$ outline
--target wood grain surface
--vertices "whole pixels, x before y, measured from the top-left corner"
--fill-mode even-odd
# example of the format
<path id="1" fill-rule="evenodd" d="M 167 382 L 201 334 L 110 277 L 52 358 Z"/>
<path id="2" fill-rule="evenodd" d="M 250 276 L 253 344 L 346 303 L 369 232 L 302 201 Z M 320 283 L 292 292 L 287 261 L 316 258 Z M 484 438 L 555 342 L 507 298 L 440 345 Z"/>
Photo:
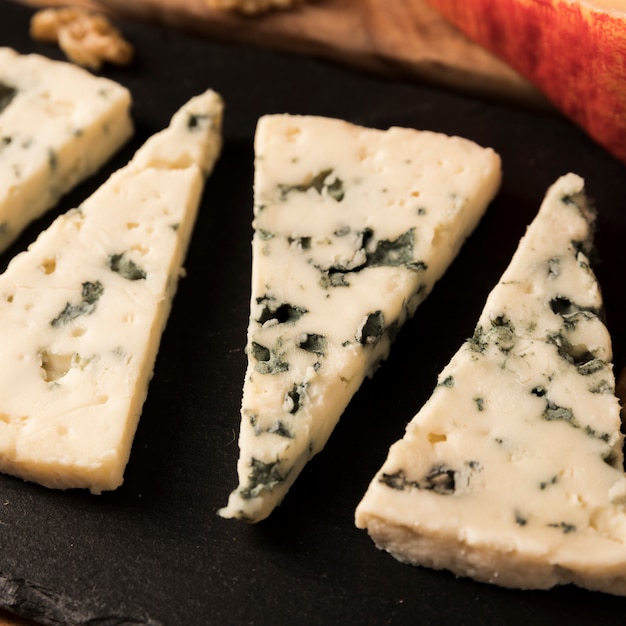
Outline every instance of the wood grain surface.
<path id="1" fill-rule="evenodd" d="M 73 4 L 107 12 L 117 18 L 148 21 L 220 40 L 261 46 L 289 52 L 318 56 L 383 74 L 427 81 L 483 96 L 494 97 L 536 106 L 549 106 L 534 87 L 508 66 L 472 42 L 446 21 L 424 0 L 310 0 L 293 9 L 271 11 L 262 15 L 248 16 L 209 8 L 203 0 L 61 0 L 22 0 L 32 6 L 57 6 Z"/>

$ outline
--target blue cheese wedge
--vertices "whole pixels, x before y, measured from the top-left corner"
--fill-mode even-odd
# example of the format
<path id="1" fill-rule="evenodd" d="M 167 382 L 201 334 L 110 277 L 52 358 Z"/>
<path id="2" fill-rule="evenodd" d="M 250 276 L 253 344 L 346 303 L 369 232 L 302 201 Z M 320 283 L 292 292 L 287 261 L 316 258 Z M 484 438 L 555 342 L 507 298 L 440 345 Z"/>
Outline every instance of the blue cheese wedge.
<path id="1" fill-rule="evenodd" d="M 86 488 L 94 493 L 117 488 L 121 482 L 153 369 L 162 331 L 170 310 L 206 178 L 221 149 L 222 99 L 211 90 L 186 103 L 173 117 L 168 128 L 150 137 L 126 166 L 116 172 L 80 206 L 57 218 L 28 249 L 14 257 L 0 279 L 0 365 L 0 471 L 55 488 Z"/>
<path id="2" fill-rule="evenodd" d="M 478 222 L 500 185 L 500 156 L 466 139 L 410 129 L 371 130 L 340 120 L 310 116 L 272 115 L 260 118 L 255 139 L 255 197 L 251 305 L 247 343 L 248 366 L 244 381 L 239 440 L 238 485 L 220 515 L 255 522 L 267 517 L 284 496 L 308 460 L 323 448 L 349 401 L 364 380 L 386 357 L 395 334 L 440 278 Z"/>
<path id="3" fill-rule="evenodd" d="M 0 251 L 6 250 L 27 225 L 56 204 L 60 197 L 97 170 L 126 142 L 134 131 L 130 115 L 131 99 L 129 91 L 118 83 L 92 74 L 69 63 L 54 61 L 35 54 L 21 55 L 9 48 L 0 48 Z"/>
<path id="4" fill-rule="evenodd" d="M 404 437 L 395 443 L 356 510 L 356 526 L 366 529 L 376 544 L 404 562 L 451 571 L 457 575 L 512 588 L 546 588 L 567 583 L 615 594 L 626 594 L 626 477 L 623 468 L 619 402 L 615 396 L 611 341 L 603 319 L 603 304 L 599 287 L 589 263 L 594 215 L 585 196 L 583 180 L 572 173 L 560 178 L 549 190 L 534 222 L 530 225 L 504 275 L 489 296 L 472 338 L 467 340 L 440 374 L 434 393 L 408 425 Z"/>

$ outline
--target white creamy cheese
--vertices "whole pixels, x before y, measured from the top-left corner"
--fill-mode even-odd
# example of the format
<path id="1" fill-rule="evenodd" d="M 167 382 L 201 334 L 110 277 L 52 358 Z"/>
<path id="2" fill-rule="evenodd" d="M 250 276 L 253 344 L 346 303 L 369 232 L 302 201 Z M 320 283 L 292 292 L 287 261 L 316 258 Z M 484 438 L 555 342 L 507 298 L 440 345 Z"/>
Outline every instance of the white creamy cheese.
<path id="1" fill-rule="evenodd" d="M 466 341 L 441 374 L 432 396 L 408 425 L 404 438 L 395 444 L 356 510 L 356 525 L 367 530 L 376 544 L 402 561 L 449 571 L 478 580 L 514 588 L 547 588 L 564 582 L 616 594 L 626 594 L 626 477 L 623 470 L 619 403 L 614 394 L 611 339 L 603 322 L 603 305 L 598 284 L 588 262 L 594 216 L 585 196 L 583 179 L 570 173 L 551 186 L 539 212 L 523 238 L 507 270 L 489 296 L 472 338 Z"/>
<path id="2" fill-rule="evenodd" d="M 112 156 L 131 135 L 133 128 L 130 116 L 131 97 L 127 89 L 111 80 L 96 76 L 69 63 L 54 61 L 35 54 L 21 55 L 9 48 L 0 48 L 0 251 L 5 250 L 31 221 L 39 217 L 77 184 L 93 173 Z"/>
<path id="3" fill-rule="evenodd" d="M 387 355 L 394 336 L 444 272 L 476 225 L 500 185 L 500 156 L 465 139 L 409 129 L 393 128 L 385 131 L 360 127 L 341 120 L 305 116 L 273 115 L 260 118 L 255 139 L 255 198 L 251 306 L 247 344 L 248 366 L 243 387 L 238 468 L 239 485 L 220 515 L 255 522 L 267 517 L 284 496 L 307 461 L 323 448 L 346 406 L 363 381 Z"/>
<path id="4" fill-rule="evenodd" d="M 0 471 L 56 488 L 86 487 L 95 493 L 116 488 L 122 480 L 159 345 L 190 238 L 206 175 L 210 172 L 221 148 L 222 99 L 210 90 L 186 103 L 173 117 L 169 127 L 148 139 L 125 168 L 118 170 L 83 204 L 56 219 L 25 252 L 16 255 L 0 278 L 0 426 Z"/>

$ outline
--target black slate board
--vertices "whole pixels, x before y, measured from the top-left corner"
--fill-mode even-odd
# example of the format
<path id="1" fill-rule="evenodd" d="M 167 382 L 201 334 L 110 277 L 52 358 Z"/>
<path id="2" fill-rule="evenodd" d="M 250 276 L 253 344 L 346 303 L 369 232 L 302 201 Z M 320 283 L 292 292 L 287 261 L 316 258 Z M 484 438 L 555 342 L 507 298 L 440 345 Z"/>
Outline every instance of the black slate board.
<path id="1" fill-rule="evenodd" d="M 174 111 L 190 97 L 212 86 L 226 99 L 225 148 L 207 188 L 186 265 L 161 348 L 123 487 L 98 497 L 81 491 L 56 492 L 0 475 L 0 605 L 45 624 L 143 624 L 181 626 L 213 624 L 555 624 L 557 619 L 572 624 L 621 622 L 626 612 L 626 600 L 567 587 L 545 592 L 518 592 L 453 578 L 451 574 L 403 565 L 376 549 L 366 534 L 353 526 L 353 511 L 392 443 L 431 392 L 438 372 L 473 329 L 485 298 L 505 268 L 527 224 L 531 221 L 549 184 L 569 170 L 583 175 L 599 209 L 597 244 L 601 261 L 596 269 L 603 288 L 618 373 L 626 363 L 626 300 L 623 285 L 623 242 L 626 235 L 626 169 L 565 120 L 553 114 L 519 110 L 422 85 L 390 81 L 311 59 L 219 44 L 144 25 L 121 24 L 138 53 L 133 67 L 103 72 L 132 89 L 137 130 L 134 140 L 99 174 L 64 199 L 58 209 L 32 226 L 12 249 L 0 257 L 2 267 L 60 212 L 74 206 L 126 160 L 146 137 L 166 125 Z M 495 148 L 503 156 L 504 178 L 501 192 L 451 268 L 399 336 L 388 361 L 358 392 L 324 451 L 309 464 L 279 509 L 267 520 L 253 527 L 216 516 L 235 483 L 240 394 L 245 365 L 244 346 L 248 312 L 254 129 L 259 115 L 276 112 L 323 114 L 377 127 L 403 125 L 461 135 Z M 0 44 L 62 58 L 57 48 L 33 43 L 27 35 L 31 10 L 4 0 L 0 5 Z"/>

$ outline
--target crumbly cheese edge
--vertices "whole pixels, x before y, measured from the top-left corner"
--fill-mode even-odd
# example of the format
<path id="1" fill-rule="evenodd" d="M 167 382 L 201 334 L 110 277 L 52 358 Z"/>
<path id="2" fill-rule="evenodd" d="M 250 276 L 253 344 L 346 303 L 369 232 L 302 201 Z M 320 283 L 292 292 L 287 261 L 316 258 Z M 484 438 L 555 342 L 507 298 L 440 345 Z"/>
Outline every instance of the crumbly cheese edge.
<path id="1" fill-rule="evenodd" d="M 347 388 L 338 413 L 325 418 L 325 426 L 315 449 L 308 455 L 300 455 L 279 484 L 253 497 L 242 497 L 241 493 L 250 472 L 250 459 L 240 454 L 237 465 L 239 485 L 229 496 L 227 505 L 217 512 L 223 517 L 238 519 L 251 523 L 265 520 L 282 501 L 304 467 L 312 457 L 323 449 L 345 409 L 360 386 L 365 377 L 373 375 L 370 363 L 363 372 L 353 378 Z M 477 226 L 500 187 L 502 174 L 500 157 L 493 149 L 480 146 L 464 138 L 445 136 L 452 146 L 457 142 L 481 151 L 482 164 L 486 172 L 483 187 L 476 191 L 472 199 L 473 210 L 460 213 L 457 220 L 446 225 L 448 262 L 444 263 L 437 261 L 432 269 L 432 283 L 436 283 L 445 272 L 449 264 L 455 259 L 464 243 Z M 259 122 L 255 139 L 255 151 L 258 155 L 274 129 L 275 125 L 298 124 L 311 120 L 333 125 L 338 131 L 345 127 L 349 132 L 382 133 L 388 132 L 404 133 L 408 136 L 430 136 L 445 137 L 439 133 L 394 127 L 383 131 L 356 126 L 342 120 L 323 118 L 312 116 L 282 114 L 263 116 Z M 408 294 L 407 312 L 409 317 L 413 316 L 419 303 L 415 298 L 416 294 Z M 246 381 L 255 367 L 249 363 L 246 372 Z M 242 422 L 249 420 L 242 406 Z M 377 354 L 375 360 L 386 358 L 387 354 Z M 248 327 L 248 345 L 253 338 Z M 251 308 L 256 304 L 252 293 Z M 400 319 L 401 326 L 407 319 Z M 255 202 L 255 212 L 259 208 Z"/>
<path id="2" fill-rule="evenodd" d="M 129 459 L 133 440 L 147 395 L 160 345 L 160 339 L 170 314 L 179 279 L 183 272 L 183 264 L 192 234 L 203 191 L 203 183 L 212 171 L 221 151 L 223 140 L 221 132 L 224 103 L 221 96 L 213 90 L 207 90 L 204 94 L 194 97 L 176 112 L 168 127 L 151 136 L 138 150 L 129 163 L 116 172 L 85 202 L 89 204 L 90 200 L 109 184 L 115 185 L 119 179 L 147 169 L 189 169 L 195 182 L 194 206 L 189 209 L 188 217 L 178 230 L 178 243 L 174 256 L 169 264 L 171 270 L 166 292 L 157 304 L 146 344 L 147 349 L 141 356 L 134 396 L 129 401 L 124 431 L 117 452 L 112 450 L 94 462 L 68 464 L 67 459 L 36 459 L 32 461 L 9 458 L 0 458 L 0 471 L 54 489 L 87 488 L 94 494 L 117 489 L 123 482 L 124 472 Z M 196 150 L 183 150 L 183 156 L 168 163 L 164 156 L 169 140 L 168 129 L 186 125 L 188 115 L 206 115 L 212 119 L 202 147 Z M 6 271 L 31 253 L 36 254 L 40 245 L 47 245 L 48 230 L 42 232 L 31 246 L 12 260 Z"/>
<path id="3" fill-rule="evenodd" d="M 386 551 L 400 562 L 440 570 L 446 570 L 459 577 L 467 577 L 477 581 L 514 589 L 549 589 L 557 585 L 573 584 L 589 590 L 626 596 L 626 546 L 618 542 L 605 541 L 603 555 L 610 554 L 610 558 L 591 558 L 587 567 L 563 555 L 567 550 L 524 551 L 513 550 L 506 540 L 483 538 L 478 541 L 470 541 L 460 527 L 445 528 L 445 524 L 416 519 L 412 522 L 399 516 L 392 510 L 386 511 L 379 497 L 378 472 L 355 510 L 355 526 L 367 531 L 377 548 Z M 571 172 L 558 180 L 546 194 L 545 203 L 560 184 L 563 192 L 574 194 L 584 191 L 584 180 Z M 589 241 L 592 239 L 596 213 L 588 204 L 580 216 L 587 221 Z M 498 284 L 508 277 L 512 267 L 520 260 L 516 253 Z M 389 449 L 388 460 L 393 455 L 394 446 L 401 446 L 404 439 L 400 439 Z M 414 421 L 419 419 L 420 410 L 407 426 L 408 431 Z M 493 296 L 492 290 L 485 307 L 486 311 Z M 583 552 L 586 547 L 584 538 L 579 546 Z M 615 411 L 620 412 L 615 398 Z M 429 399 L 423 409 L 431 403 Z M 618 444 L 623 442 L 621 435 Z"/>

